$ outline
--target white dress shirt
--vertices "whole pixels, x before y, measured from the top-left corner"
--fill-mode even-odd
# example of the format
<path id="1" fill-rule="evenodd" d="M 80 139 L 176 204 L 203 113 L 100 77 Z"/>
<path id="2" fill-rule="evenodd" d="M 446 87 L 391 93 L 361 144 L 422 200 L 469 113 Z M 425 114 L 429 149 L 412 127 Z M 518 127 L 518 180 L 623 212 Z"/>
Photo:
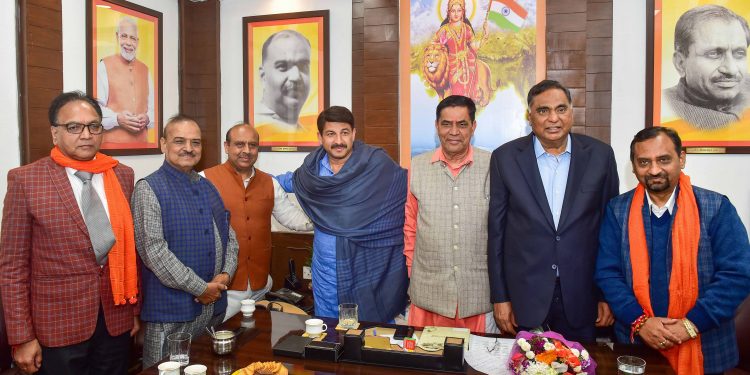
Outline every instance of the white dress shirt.
<path id="1" fill-rule="evenodd" d="M 82 215 L 84 215 L 82 205 L 82 200 L 81 200 L 83 185 L 83 181 L 74 174 L 79 171 L 69 167 L 66 167 L 67 176 L 71 184 L 72 189 Z M 103 205 L 108 218 L 110 217 L 107 201 L 104 189 L 103 176 L 102 172 L 97 174 L 93 174 L 91 181 L 92 186 L 98 195 Z"/>
<path id="2" fill-rule="evenodd" d="M 660 207 L 652 201 L 648 192 L 646 193 L 648 203 L 652 213 L 659 219 L 667 210 L 671 215 L 673 212 L 675 201 L 675 195 L 677 188 L 675 187 L 672 192 L 669 198 L 663 207 Z"/>

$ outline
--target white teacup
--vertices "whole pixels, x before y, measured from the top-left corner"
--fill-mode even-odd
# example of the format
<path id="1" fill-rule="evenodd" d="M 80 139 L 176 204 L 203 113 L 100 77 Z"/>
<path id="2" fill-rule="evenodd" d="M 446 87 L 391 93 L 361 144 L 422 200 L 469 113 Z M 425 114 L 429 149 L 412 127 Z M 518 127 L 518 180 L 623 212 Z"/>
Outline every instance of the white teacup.
<path id="1" fill-rule="evenodd" d="M 256 308 L 255 307 L 255 301 L 252 299 L 245 299 L 241 301 L 241 306 L 240 310 L 245 317 L 251 317 L 253 314 Z"/>
<path id="2" fill-rule="evenodd" d="M 305 327 L 306 325 L 305 331 L 309 337 L 317 337 L 323 332 L 327 330 L 327 325 L 320 319 L 309 319 L 305 321 Z"/>
<path id="3" fill-rule="evenodd" d="M 158 365 L 159 375 L 180 375 L 180 364 L 179 362 L 171 361 L 167 361 L 169 362 L 165 362 Z"/>
<path id="4" fill-rule="evenodd" d="M 191 365 L 186 367 L 184 370 L 184 374 L 187 375 L 206 375 L 207 373 L 207 367 L 203 365 L 199 364 L 194 364 L 196 365 Z"/>

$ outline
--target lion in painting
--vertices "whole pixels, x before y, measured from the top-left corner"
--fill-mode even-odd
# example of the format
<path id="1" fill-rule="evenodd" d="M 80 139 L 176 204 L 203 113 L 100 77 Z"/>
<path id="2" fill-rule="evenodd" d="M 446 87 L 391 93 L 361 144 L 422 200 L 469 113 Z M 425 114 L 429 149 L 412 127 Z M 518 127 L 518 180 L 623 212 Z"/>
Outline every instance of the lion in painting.
<path id="1" fill-rule="evenodd" d="M 426 80 L 439 96 L 441 100 L 451 95 L 449 67 L 448 60 L 448 50 L 446 46 L 438 43 L 430 43 L 424 50 L 422 69 L 423 75 Z M 478 106 L 486 106 L 489 102 L 492 93 L 491 82 L 491 74 L 488 64 L 478 59 L 476 60 L 477 76 L 477 83 L 476 98 L 473 98 Z"/>

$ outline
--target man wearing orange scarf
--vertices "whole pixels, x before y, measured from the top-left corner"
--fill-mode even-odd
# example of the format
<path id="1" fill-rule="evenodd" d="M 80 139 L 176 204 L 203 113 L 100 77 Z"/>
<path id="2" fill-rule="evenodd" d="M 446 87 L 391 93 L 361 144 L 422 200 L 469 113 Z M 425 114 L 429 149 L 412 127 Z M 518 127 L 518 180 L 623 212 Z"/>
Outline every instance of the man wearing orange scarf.
<path id="1" fill-rule="evenodd" d="M 619 342 L 638 341 L 660 351 L 679 375 L 709 374 L 720 373 L 736 366 L 739 360 L 733 321 L 735 310 L 750 292 L 750 246 L 745 228 L 728 198 L 715 192 L 691 185 L 689 177 L 680 171 L 685 167 L 686 156 L 678 134 L 670 128 L 652 126 L 636 134 L 630 145 L 632 168 L 639 182 L 637 188 L 610 200 L 600 233 L 600 247 L 597 262 L 596 279 L 616 317 L 615 332 Z"/>
<path id="2" fill-rule="evenodd" d="M 9 342 L 13 347 L 13 357 L 19 368 L 26 373 L 55 374 L 127 374 L 131 338 L 138 330 L 138 281 L 132 217 L 128 201 L 133 190 L 134 173 L 132 169 L 98 152 L 102 139 L 102 112 L 96 101 L 79 91 L 60 94 L 50 105 L 49 116 L 54 147 L 50 156 L 8 172 L 8 189 L 4 204 L 0 245 L 0 286 Z"/>

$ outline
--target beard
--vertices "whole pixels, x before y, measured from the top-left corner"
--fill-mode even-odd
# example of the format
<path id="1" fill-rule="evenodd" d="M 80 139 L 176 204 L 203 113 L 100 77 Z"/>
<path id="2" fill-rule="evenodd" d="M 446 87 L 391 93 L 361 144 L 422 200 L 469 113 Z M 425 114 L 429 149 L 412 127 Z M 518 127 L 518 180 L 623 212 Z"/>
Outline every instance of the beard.
<path id="1" fill-rule="evenodd" d="M 121 49 L 120 52 L 122 57 L 126 60 L 130 62 L 134 60 L 136 56 L 136 52 L 134 51 L 131 53 L 126 52 L 125 50 Z"/>
<path id="2" fill-rule="evenodd" d="M 644 181 L 646 186 L 649 191 L 657 193 L 665 191 L 670 188 L 671 184 L 670 178 L 667 174 L 663 172 L 655 176 L 645 176 Z M 654 182 L 655 179 L 661 179 L 661 182 Z"/>

